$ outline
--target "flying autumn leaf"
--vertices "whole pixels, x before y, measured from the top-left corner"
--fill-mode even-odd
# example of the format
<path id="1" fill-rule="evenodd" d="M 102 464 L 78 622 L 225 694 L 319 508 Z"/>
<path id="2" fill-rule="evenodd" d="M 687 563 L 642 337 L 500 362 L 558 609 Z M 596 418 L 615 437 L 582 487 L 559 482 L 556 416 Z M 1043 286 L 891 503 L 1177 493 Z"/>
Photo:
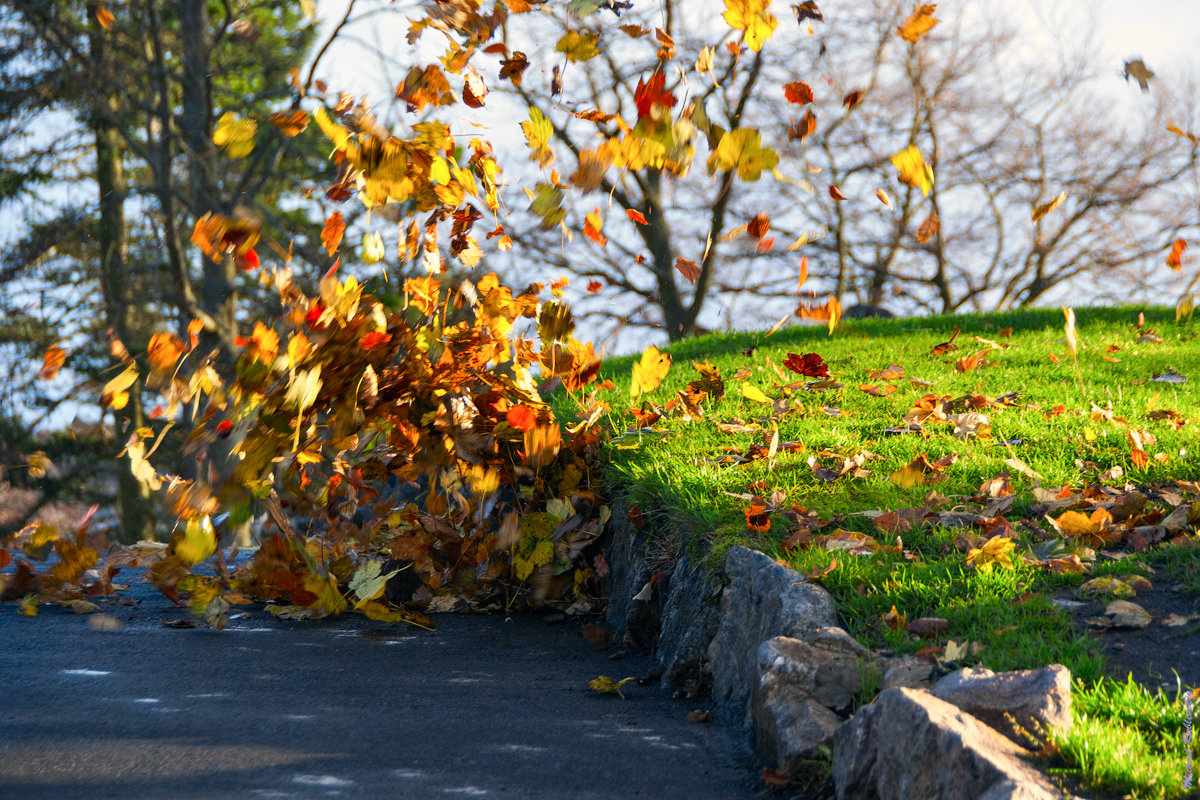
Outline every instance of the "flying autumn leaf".
<path id="1" fill-rule="evenodd" d="M 861 104 L 865 93 L 863 90 L 853 90 L 845 95 L 843 99 L 843 106 L 849 111 Z"/>
<path id="2" fill-rule="evenodd" d="M 594 294 L 599 292 L 603 289 L 603 285 L 600 281 L 594 280 L 590 280 L 587 285 L 586 290 L 589 294 Z"/>
<path id="3" fill-rule="evenodd" d="M 147 351 L 148 360 L 152 368 L 157 371 L 169 371 L 173 370 L 179 359 L 187 349 L 184 342 L 173 334 L 157 333 L 151 337 Z"/>
<path id="4" fill-rule="evenodd" d="M 790 103 L 805 105 L 814 101 L 814 95 L 812 89 L 808 84 L 800 81 L 796 81 L 783 86 L 786 100 Z"/>
<path id="5" fill-rule="evenodd" d="M 891 199 L 887 192 L 882 189 L 876 189 L 875 194 L 882 204 L 890 210 L 893 208 Z"/>
<path id="6" fill-rule="evenodd" d="M 832 297 L 823 304 L 816 306 L 810 306 L 801 301 L 798 305 L 794 315 L 800 318 L 828 322 L 829 331 L 831 335 L 842 315 L 842 307 L 837 298 Z"/>
<path id="7" fill-rule="evenodd" d="M 327 252 L 330 256 L 334 255 L 338 248 L 343 236 L 345 229 L 345 224 L 343 216 L 340 211 L 334 211 L 327 219 L 321 232 L 321 240 Z"/>
<path id="8" fill-rule="evenodd" d="M 904 41 L 915 44 L 940 21 L 932 16 L 936 10 L 936 5 L 915 5 L 913 13 L 897 29 L 897 33 Z"/>
<path id="9" fill-rule="evenodd" d="M 672 363 L 672 358 L 670 354 L 660 352 L 655 346 L 651 345 L 644 350 L 639 362 L 634 362 L 630 392 L 630 396 L 635 399 L 644 393 L 652 391 L 658 387 L 669 371 Z"/>
<path id="10" fill-rule="evenodd" d="M 767 11 L 771 0 L 725 0 L 725 10 L 723 17 L 732 29 L 744 31 L 744 42 L 755 52 L 759 52 L 778 24 L 777 19 Z"/>
<path id="11" fill-rule="evenodd" d="M 836 201 L 843 201 L 847 199 L 846 195 L 835 185 L 830 185 L 828 189 L 830 196 Z"/>
<path id="12" fill-rule="evenodd" d="M 219 147 L 223 148 L 230 158 L 242 158 L 249 155 L 254 150 L 254 138 L 257 131 L 257 122 L 252 119 L 238 120 L 232 112 L 225 112 L 220 118 L 213 134 L 213 143 Z"/>
<path id="13" fill-rule="evenodd" d="M 1033 222 L 1036 223 L 1041 220 L 1044 216 L 1058 207 L 1066 200 L 1067 196 L 1066 192 L 1060 192 L 1060 194 L 1050 202 L 1037 206 L 1033 209 L 1031 217 Z"/>
<path id="14" fill-rule="evenodd" d="M 474 68 L 468 67 L 465 72 L 463 95 L 463 103 L 471 108 L 482 108 L 484 104 L 488 89 L 479 73 Z"/>
<path id="15" fill-rule="evenodd" d="M 798 121 L 793 120 L 789 126 L 787 137 L 789 141 L 802 141 L 809 136 L 815 131 L 817 121 L 816 116 L 811 110 L 808 110 L 802 119 Z"/>
<path id="16" fill-rule="evenodd" d="M 921 189 L 923 195 L 928 195 L 933 183 L 933 176 L 932 169 L 925 163 L 921 154 L 915 145 L 909 145 L 906 149 L 896 154 L 891 158 L 891 162 L 897 169 L 900 182 L 911 187 Z"/>
<path id="17" fill-rule="evenodd" d="M 111 32 L 115 19 L 111 11 L 105 7 L 98 7 L 95 12 L 95 16 L 97 24 L 106 31 Z"/>
<path id="18" fill-rule="evenodd" d="M 608 241 L 607 237 L 602 233 L 603 223 L 603 219 L 600 213 L 600 209 L 597 208 L 593 211 L 585 216 L 584 235 L 601 247 L 607 246 Z"/>
<path id="19" fill-rule="evenodd" d="M 68 352 L 64 348 L 57 346 L 52 346 L 44 352 L 43 361 L 43 365 L 39 373 L 39 378 L 46 381 L 53 380 L 56 376 L 64 363 Z"/>
<path id="20" fill-rule="evenodd" d="M 940 218 L 936 212 L 931 212 L 927 218 L 920 224 L 915 234 L 916 241 L 920 244 L 924 244 L 936 235 L 940 229 Z"/>
<path id="21" fill-rule="evenodd" d="M 309 121 L 309 115 L 303 110 L 298 109 L 291 111 L 272 113 L 268 119 L 280 133 L 287 137 L 297 136 L 307 128 Z"/>
<path id="22" fill-rule="evenodd" d="M 510 57 L 501 60 L 501 67 L 499 75 L 501 80 L 508 79 L 516 86 L 520 86 L 522 77 L 529 64 L 525 53 L 518 51 L 514 51 Z"/>
<path id="23" fill-rule="evenodd" d="M 701 273 L 700 267 L 694 261 L 678 256 L 673 267 L 691 283 L 695 284 Z"/>
<path id="24" fill-rule="evenodd" d="M 799 270 L 797 292 L 799 293 L 801 290 L 808 277 L 808 261 L 807 256 L 802 256 L 801 258 Z"/>
<path id="25" fill-rule="evenodd" d="M 127 405 L 130 396 L 128 390 L 138 378 L 137 366 L 131 363 L 124 369 L 122 373 L 107 382 L 102 391 L 101 407 L 110 407 L 116 410 L 121 410 Z"/>
<path id="26" fill-rule="evenodd" d="M 774 150 L 762 146 L 760 131 L 752 128 L 741 128 L 724 133 L 707 161 L 707 168 L 711 175 L 718 170 L 729 171 L 736 169 L 739 179 L 748 182 L 757 181 L 764 170 L 773 170 L 778 162 L 778 155 Z"/>
<path id="27" fill-rule="evenodd" d="M 557 42 L 556 50 L 564 54 L 569 61 L 576 62 L 581 62 L 589 60 L 599 54 L 598 41 L 600 36 L 595 33 L 585 33 L 577 31 L 570 31 Z"/>
<path id="28" fill-rule="evenodd" d="M 635 223 L 641 225 L 647 225 L 648 223 L 646 218 L 640 211 L 633 209 L 627 209 L 626 213 L 629 219 Z"/>
<path id="29" fill-rule="evenodd" d="M 1182 266 L 1182 253 L 1188 246 L 1186 241 L 1182 238 L 1178 238 L 1173 242 L 1171 250 L 1167 257 L 1166 262 L 1167 266 L 1177 272 L 1181 272 Z"/>
<path id="30" fill-rule="evenodd" d="M 677 101 L 673 94 L 665 89 L 666 76 L 661 72 L 655 72 L 648 81 L 640 79 L 635 90 L 635 100 L 639 120 L 652 115 L 653 107 L 658 106 L 668 109 L 674 107 Z"/>

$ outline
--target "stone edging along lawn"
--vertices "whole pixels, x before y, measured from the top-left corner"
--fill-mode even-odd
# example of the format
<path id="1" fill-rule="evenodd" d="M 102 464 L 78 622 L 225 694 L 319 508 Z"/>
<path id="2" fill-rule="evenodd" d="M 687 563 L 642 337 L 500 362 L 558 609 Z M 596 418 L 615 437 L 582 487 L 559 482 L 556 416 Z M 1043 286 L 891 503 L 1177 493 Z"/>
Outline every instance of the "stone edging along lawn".
<path id="1" fill-rule="evenodd" d="M 1037 735 L 1022 741 L 1023 731 L 1070 727 L 1070 672 L 1063 666 L 996 676 L 989 670 L 961 670 L 935 683 L 935 664 L 910 656 L 893 659 L 874 654 L 838 627 L 834 600 L 826 590 L 763 554 L 740 546 L 728 549 L 721 573 L 684 553 L 667 573 L 655 580 L 649 534 L 632 525 L 624 500 L 614 501 L 614 531 L 609 553 L 611 595 L 607 618 L 625 649 L 654 651 L 662 668 L 664 684 L 711 685 L 720 718 L 749 732 L 756 751 L 779 780 L 802 778 L 804 767 L 832 753 L 834 785 L 838 798 L 1061 798 L 1064 794 L 1031 765 L 1023 745 L 1037 747 Z M 852 708 L 871 688 L 882 688 L 879 698 L 849 717 Z M 1004 737 L 1006 711 L 1017 722 Z"/>

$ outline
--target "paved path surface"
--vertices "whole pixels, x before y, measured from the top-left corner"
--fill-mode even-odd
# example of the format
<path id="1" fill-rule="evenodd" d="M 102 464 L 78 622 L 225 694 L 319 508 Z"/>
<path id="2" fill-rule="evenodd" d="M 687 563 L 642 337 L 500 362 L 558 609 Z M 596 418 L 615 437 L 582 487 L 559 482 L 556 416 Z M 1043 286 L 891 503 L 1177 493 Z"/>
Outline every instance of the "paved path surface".
<path id="1" fill-rule="evenodd" d="M 14 603 L 0 604 L 0 800 L 303 798 L 748 798 L 756 792 L 756 766 L 741 740 L 722 726 L 691 723 L 684 716 L 698 705 L 674 701 L 659 687 L 628 686 L 628 700 L 589 691 L 586 682 L 601 673 L 617 678 L 645 674 L 649 659 L 613 659 L 584 640 L 572 622 L 555 625 L 530 617 L 439 615 L 437 633 L 375 623 L 355 615 L 315 623 L 281 622 L 261 611 L 232 621 L 225 631 L 167 628 L 161 621 L 187 616 L 151 589 L 134 582 L 135 607 L 106 608 L 125 623 L 118 632 L 95 631 L 86 617 L 44 605 L 36 618 L 22 617 Z"/>

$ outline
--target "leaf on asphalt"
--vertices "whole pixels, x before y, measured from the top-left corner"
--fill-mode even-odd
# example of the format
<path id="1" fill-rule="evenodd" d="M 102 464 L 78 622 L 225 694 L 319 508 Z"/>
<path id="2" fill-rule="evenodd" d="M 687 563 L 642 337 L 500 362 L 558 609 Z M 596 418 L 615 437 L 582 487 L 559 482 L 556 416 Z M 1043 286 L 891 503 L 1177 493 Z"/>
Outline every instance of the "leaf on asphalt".
<path id="1" fill-rule="evenodd" d="M 614 693 L 625 700 L 625 695 L 621 692 L 622 688 L 636 681 L 636 677 L 627 677 L 617 681 L 603 674 L 588 682 L 589 689 L 603 693 Z"/>

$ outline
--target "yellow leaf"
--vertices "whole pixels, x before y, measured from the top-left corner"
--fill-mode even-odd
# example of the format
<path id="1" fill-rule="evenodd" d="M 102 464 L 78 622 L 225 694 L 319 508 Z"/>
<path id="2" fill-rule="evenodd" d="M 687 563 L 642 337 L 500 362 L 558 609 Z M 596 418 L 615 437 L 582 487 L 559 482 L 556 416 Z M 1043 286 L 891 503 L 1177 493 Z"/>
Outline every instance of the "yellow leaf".
<path id="1" fill-rule="evenodd" d="M 637 398 L 643 393 L 652 391 L 658 387 L 667 374 L 672 364 L 672 358 L 669 354 L 660 352 L 655 346 L 651 345 L 644 350 L 640 361 L 633 365 L 630 393 L 631 398 Z"/>
<path id="2" fill-rule="evenodd" d="M 772 35 L 779 21 L 767 11 L 770 0 L 725 0 L 725 10 L 723 17 L 733 30 L 743 30 L 746 44 L 755 52 L 760 51 L 768 38 Z"/>
<path id="3" fill-rule="evenodd" d="M 576 31 L 570 31 L 558 41 L 556 47 L 557 51 L 565 54 L 568 60 L 573 62 L 586 61 L 599 54 L 598 43 L 599 34 L 591 33 L 583 33 Z"/>
<path id="4" fill-rule="evenodd" d="M 924 195 L 928 195 L 933 183 L 933 174 L 931 168 L 926 165 L 920 152 L 913 144 L 891 158 L 891 162 L 897 169 L 899 173 L 898 178 L 904 184 L 921 189 Z M 887 204 L 885 194 L 881 199 Z"/>
<path id="5" fill-rule="evenodd" d="M 19 609 L 22 614 L 26 616 L 36 616 L 38 612 L 36 595 L 30 594 L 22 598 L 19 603 Z"/>
<path id="6" fill-rule="evenodd" d="M 1072 308 L 1068 307 L 1063 307 L 1063 311 L 1066 321 L 1064 326 L 1068 353 L 1075 359 L 1078 349 L 1078 342 L 1076 337 L 1075 320 L 1075 316 Z"/>
<path id="7" fill-rule="evenodd" d="M 778 155 L 773 149 L 761 147 L 761 137 L 758 130 L 749 128 L 741 128 L 723 134 L 716 148 L 708 159 L 707 166 L 710 175 L 718 170 L 727 171 L 736 169 L 739 179 L 751 182 L 758 180 L 764 170 L 773 170 L 778 162 Z"/>
<path id="8" fill-rule="evenodd" d="M 337 615 L 346 610 L 348 603 L 339 590 L 336 578 L 330 575 L 316 575 L 310 573 L 305 579 L 304 588 L 316 595 L 318 600 L 308 607 L 312 609 L 318 609 L 325 615 Z"/>
<path id="9" fill-rule="evenodd" d="M 214 144 L 225 149 L 226 155 L 232 158 L 242 158 L 249 155 L 254 150 L 254 138 L 257 131 L 257 122 L 252 119 L 238 120 L 232 112 L 225 112 L 221 117 L 213 134 L 213 140 Z"/>
<path id="10" fill-rule="evenodd" d="M 772 400 L 756 386 L 744 381 L 741 385 L 741 394 L 746 398 L 753 401 L 766 404 L 773 404 Z"/>
<path id="11" fill-rule="evenodd" d="M 990 571 L 994 565 L 1009 568 L 1013 566 L 1011 554 L 1015 548 L 1010 537 L 992 537 L 980 548 L 969 550 L 967 564 L 972 565 L 983 571 Z"/>
<path id="12" fill-rule="evenodd" d="M 588 687 L 594 691 L 606 693 L 615 693 L 624 700 L 626 698 L 620 690 L 625 686 L 636 681 L 636 677 L 628 677 L 621 680 L 617 681 L 607 676 L 601 675 L 589 682 Z"/>
<path id="13" fill-rule="evenodd" d="M 363 248 L 363 261 L 367 264 L 374 264 L 379 262 L 384 258 L 385 252 L 385 247 L 381 234 L 378 232 L 363 234 L 362 246 Z"/>
<path id="14" fill-rule="evenodd" d="M 444 185 L 450 182 L 450 172 L 448 163 L 442 156 L 434 156 L 430 169 L 429 176 L 431 182 Z"/>
<path id="15" fill-rule="evenodd" d="M 202 562 L 216 551 L 216 535 L 208 515 L 190 518 L 182 534 L 178 536 L 174 542 L 174 552 L 184 564 L 192 565 Z"/>
<path id="16" fill-rule="evenodd" d="M 109 381 L 103 388 L 101 401 L 102 407 L 110 407 L 116 410 L 123 409 L 130 399 L 128 390 L 138 378 L 138 374 L 134 364 L 129 364 L 122 373 Z"/>

